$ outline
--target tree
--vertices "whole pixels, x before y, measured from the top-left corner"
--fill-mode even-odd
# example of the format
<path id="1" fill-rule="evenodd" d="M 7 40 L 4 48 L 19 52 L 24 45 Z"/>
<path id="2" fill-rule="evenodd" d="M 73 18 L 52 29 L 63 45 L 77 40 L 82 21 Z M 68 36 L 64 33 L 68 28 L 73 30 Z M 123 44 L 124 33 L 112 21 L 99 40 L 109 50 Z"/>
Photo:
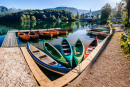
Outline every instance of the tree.
<path id="1" fill-rule="evenodd" d="M 96 17 L 99 18 L 100 18 L 100 13 L 97 13 Z"/>
<path id="2" fill-rule="evenodd" d="M 112 11 L 111 7 L 109 3 L 106 4 L 106 5 L 102 7 L 101 12 L 101 19 L 102 23 L 106 23 L 110 16 Z"/>
<path id="3" fill-rule="evenodd" d="M 80 19 L 79 13 L 77 11 L 77 15 L 75 17 L 76 19 Z"/>
<path id="4" fill-rule="evenodd" d="M 31 16 L 31 19 L 32 21 L 36 21 L 36 17 L 35 16 Z"/>

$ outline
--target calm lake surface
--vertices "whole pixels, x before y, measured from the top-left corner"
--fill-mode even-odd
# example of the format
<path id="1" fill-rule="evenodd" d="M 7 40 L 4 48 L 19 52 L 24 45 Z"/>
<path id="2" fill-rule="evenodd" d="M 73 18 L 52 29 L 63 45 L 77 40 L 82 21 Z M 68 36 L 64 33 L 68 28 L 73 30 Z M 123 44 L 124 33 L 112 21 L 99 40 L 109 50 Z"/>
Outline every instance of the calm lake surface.
<path id="1" fill-rule="evenodd" d="M 40 39 L 37 41 L 24 41 L 20 39 L 17 36 L 17 39 L 19 47 L 26 47 L 27 42 L 28 42 L 42 50 L 43 50 L 43 41 L 44 39 L 46 40 L 53 45 L 60 51 L 60 45 L 63 38 L 64 37 L 66 37 L 68 41 L 69 41 L 72 46 L 74 45 L 78 38 L 80 38 L 83 43 L 86 49 L 87 46 L 96 36 L 91 34 L 91 35 L 86 32 L 88 31 L 85 31 L 93 26 L 97 26 L 96 24 L 92 25 L 93 24 L 89 24 L 86 22 L 60 22 L 62 23 L 54 22 L 50 23 L 44 22 L 26 22 L 24 23 L 12 23 L 0 24 L 0 47 L 9 29 L 12 30 L 16 30 L 20 29 L 21 30 L 25 30 L 29 29 L 33 30 L 54 28 L 56 27 L 57 28 L 61 28 L 61 27 L 65 29 L 68 28 L 73 28 L 73 31 L 71 31 L 66 35 L 62 35 L 56 36 L 52 38 L 49 38 Z M 61 77 L 61 75 L 56 74 L 45 69 L 41 68 L 44 73 L 52 80 L 54 80 L 58 78 L 59 77 Z M 98 36 L 97 37 L 100 43 L 103 39 L 104 41 L 105 36 Z"/>

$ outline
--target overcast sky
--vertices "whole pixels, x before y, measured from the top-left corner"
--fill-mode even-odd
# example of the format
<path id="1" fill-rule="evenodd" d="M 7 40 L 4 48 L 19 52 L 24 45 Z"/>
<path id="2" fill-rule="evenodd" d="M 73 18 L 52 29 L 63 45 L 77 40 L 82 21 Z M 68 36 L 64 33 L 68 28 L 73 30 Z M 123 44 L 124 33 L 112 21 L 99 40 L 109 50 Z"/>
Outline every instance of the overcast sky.
<path id="1" fill-rule="evenodd" d="M 4 6 L 8 8 L 12 8 L 12 7 L 16 8 L 25 9 L 42 9 L 49 8 L 53 8 L 61 6 L 72 7 L 79 9 L 82 9 L 87 10 L 92 9 L 92 11 L 99 10 L 107 3 L 109 3 L 113 9 L 116 5 L 116 2 L 120 2 L 122 0 L 0 0 L 0 6 Z"/>

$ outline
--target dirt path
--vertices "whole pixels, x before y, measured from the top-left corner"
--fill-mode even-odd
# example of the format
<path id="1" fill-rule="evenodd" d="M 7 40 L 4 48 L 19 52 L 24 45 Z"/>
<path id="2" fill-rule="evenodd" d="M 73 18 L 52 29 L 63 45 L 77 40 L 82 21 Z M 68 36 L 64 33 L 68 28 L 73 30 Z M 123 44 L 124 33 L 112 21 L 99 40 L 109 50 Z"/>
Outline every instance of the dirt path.
<path id="1" fill-rule="evenodd" d="M 114 36 L 112 38 L 106 48 L 99 57 L 89 70 L 88 72 L 87 70 L 85 77 L 81 80 L 77 86 L 78 87 L 130 87 L 130 58 L 125 58 L 124 55 L 125 57 L 124 53 L 121 53 L 120 50 L 121 49 L 120 46 L 120 36 L 121 32 L 115 32 Z M 120 25 L 116 25 L 116 30 L 118 31 L 122 30 L 120 28 Z"/>

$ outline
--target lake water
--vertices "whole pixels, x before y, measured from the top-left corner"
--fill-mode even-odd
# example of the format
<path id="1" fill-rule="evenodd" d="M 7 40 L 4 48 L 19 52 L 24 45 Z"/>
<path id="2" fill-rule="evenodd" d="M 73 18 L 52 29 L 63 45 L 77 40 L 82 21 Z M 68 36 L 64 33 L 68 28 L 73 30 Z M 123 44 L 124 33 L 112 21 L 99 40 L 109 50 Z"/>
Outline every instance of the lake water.
<path id="1" fill-rule="evenodd" d="M 0 45 L 1 45 L 3 41 L 8 30 L 16 30 L 20 29 L 21 30 L 25 30 L 29 29 L 34 30 L 50 28 L 55 28 L 53 27 L 61 28 L 61 27 L 65 29 L 68 28 L 73 28 L 73 31 L 71 31 L 66 35 L 62 35 L 56 36 L 52 38 L 47 39 L 49 38 L 39 39 L 38 41 L 26 41 L 20 40 L 17 36 L 17 39 L 19 47 L 26 47 L 26 43 L 28 42 L 37 47 L 41 49 L 42 51 L 43 49 L 43 41 L 44 39 L 46 40 L 53 45 L 60 51 L 60 45 L 63 38 L 64 37 L 66 37 L 68 41 L 69 41 L 72 46 L 74 45 L 78 38 L 80 38 L 83 43 L 85 47 L 86 48 L 89 43 L 96 37 L 96 35 L 88 34 L 88 32 L 86 30 L 93 26 L 97 26 L 96 24 L 92 25 L 93 24 L 89 24 L 86 22 L 60 22 L 62 23 L 55 22 L 51 23 L 41 22 L 31 22 L 31 23 L 26 22 L 24 23 L 12 23 L 0 24 Z M 40 69 L 52 80 L 54 80 L 58 78 L 59 77 L 61 77 L 61 75 L 54 74 L 54 73 L 47 70 L 43 68 Z M 105 36 L 100 36 L 98 35 L 97 37 L 100 43 L 103 39 L 104 41 Z"/>

